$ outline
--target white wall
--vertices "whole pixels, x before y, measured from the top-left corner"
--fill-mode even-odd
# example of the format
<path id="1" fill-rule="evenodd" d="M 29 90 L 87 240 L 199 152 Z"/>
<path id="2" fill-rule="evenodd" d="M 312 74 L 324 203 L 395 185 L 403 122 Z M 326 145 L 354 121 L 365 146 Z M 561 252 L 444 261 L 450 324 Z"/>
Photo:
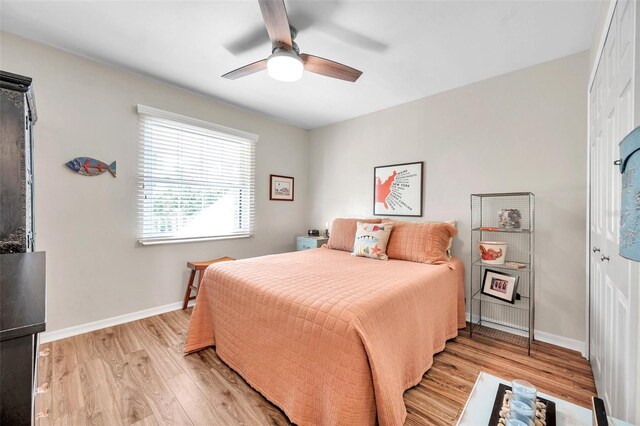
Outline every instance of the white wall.
<path id="1" fill-rule="evenodd" d="M 1 69 L 33 77 L 39 119 L 35 127 L 35 211 L 36 249 L 47 251 L 48 331 L 56 330 L 171 303 L 182 300 L 187 278 L 186 261 L 229 256 L 240 258 L 295 250 L 295 237 L 305 230 L 307 174 L 307 132 L 262 117 L 195 94 L 101 64 L 3 32 L 1 38 Z M 256 219 L 255 238 L 142 247 L 137 244 L 137 171 L 138 121 L 134 106 L 139 103 L 258 134 L 256 166 Z M 90 156 L 109 163 L 117 159 L 118 176 L 115 180 L 108 173 L 92 178 L 72 174 L 63 164 L 76 156 Z M 268 201 L 268 178 L 270 173 L 295 176 L 295 202 Z"/>
<path id="2" fill-rule="evenodd" d="M 309 150 L 309 190 L 308 227 L 318 227 L 336 217 L 371 216 L 373 201 L 373 166 L 425 160 L 424 218 L 431 220 L 457 219 L 460 223 L 459 234 L 454 244 L 454 253 L 468 262 L 470 254 L 470 207 L 469 194 L 474 193 L 518 191 L 533 191 L 536 195 L 536 281 L 537 287 L 536 330 L 584 342 L 585 290 L 586 129 L 587 105 L 586 94 L 589 66 L 589 53 L 585 52 L 480 82 L 316 130 L 311 131 Z"/>

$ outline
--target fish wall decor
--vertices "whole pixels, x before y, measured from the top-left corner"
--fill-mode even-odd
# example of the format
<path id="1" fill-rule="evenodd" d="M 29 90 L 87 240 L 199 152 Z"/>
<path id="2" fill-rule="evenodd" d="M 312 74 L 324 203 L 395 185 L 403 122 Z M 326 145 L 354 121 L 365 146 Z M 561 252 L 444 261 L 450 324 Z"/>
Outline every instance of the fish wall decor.
<path id="1" fill-rule="evenodd" d="M 108 165 L 101 161 L 88 157 L 77 157 L 65 164 L 70 170 L 81 175 L 88 176 L 94 176 L 99 175 L 107 171 L 109 171 L 114 178 L 116 177 L 116 161 L 114 161 Z"/>

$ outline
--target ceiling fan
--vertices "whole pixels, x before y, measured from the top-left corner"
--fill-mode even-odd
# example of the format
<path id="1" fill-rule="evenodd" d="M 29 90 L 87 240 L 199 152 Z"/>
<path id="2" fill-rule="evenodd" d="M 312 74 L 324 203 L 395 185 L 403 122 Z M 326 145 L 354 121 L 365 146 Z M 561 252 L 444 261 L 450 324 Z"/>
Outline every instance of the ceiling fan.
<path id="1" fill-rule="evenodd" d="M 272 44 L 272 54 L 267 58 L 244 66 L 222 75 L 222 77 L 234 80 L 266 69 L 271 77 L 277 80 L 289 82 L 300 79 L 304 70 L 318 74 L 351 82 L 355 82 L 363 72 L 331 60 L 300 52 L 298 47 L 294 40 L 297 34 L 297 30 L 289 24 L 288 16 L 283 0 L 258 0 L 268 34 Z"/>

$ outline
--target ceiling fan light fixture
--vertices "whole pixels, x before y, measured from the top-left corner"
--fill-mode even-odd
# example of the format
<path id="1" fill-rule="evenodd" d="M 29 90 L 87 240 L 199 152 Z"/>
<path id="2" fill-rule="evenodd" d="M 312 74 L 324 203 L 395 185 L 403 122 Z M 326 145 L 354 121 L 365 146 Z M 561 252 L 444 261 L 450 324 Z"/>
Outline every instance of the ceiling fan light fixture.
<path id="1" fill-rule="evenodd" d="M 290 25 L 285 5 L 284 0 L 258 0 L 272 48 L 272 54 L 268 58 L 257 61 L 223 74 L 223 78 L 233 80 L 262 71 L 266 68 L 270 76 L 274 79 L 285 82 L 291 82 L 299 80 L 305 71 L 349 82 L 355 82 L 361 76 L 362 72 L 356 69 L 334 61 L 305 53 L 301 54 L 295 40 L 297 33 L 296 28 Z"/>
<path id="2" fill-rule="evenodd" d="M 304 69 L 304 65 L 301 59 L 295 53 L 284 50 L 278 50 L 271 55 L 267 60 L 267 70 L 269 75 L 274 79 L 285 82 L 291 82 L 299 80 L 302 76 Z"/>

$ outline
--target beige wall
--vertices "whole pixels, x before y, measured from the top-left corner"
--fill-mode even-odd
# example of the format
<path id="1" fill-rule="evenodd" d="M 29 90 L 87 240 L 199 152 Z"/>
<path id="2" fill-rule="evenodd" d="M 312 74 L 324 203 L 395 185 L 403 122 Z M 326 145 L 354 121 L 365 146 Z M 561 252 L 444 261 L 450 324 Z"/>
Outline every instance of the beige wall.
<path id="1" fill-rule="evenodd" d="M 401 105 L 310 132 L 309 159 L 309 192 L 308 227 L 318 227 L 336 217 L 353 216 L 370 216 L 372 212 L 372 178 L 374 166 L 417 161 L 425 161 L 424 202 L 424 218 L 431 220 L 455 219 L 459 221 L 459 235 L 454 244 L 454 253 L 468 262 L 470 254 L 470 193 L 529 191 L 536 193 L 536 279 L 537 285 L 536 330 L 583 342 L 585 338 L 585 270 L 586 150 L 587 108 L 586 93 L 589 65 L 589 52 L 584 52 Z"/>
<path id="2" fill-rule="evenodd" d="M 287 126 L 201 96 L 101 64 L 6 33 L 1 34 L 1 68 L 5 70 L 33 77 L 39 118 L 35 128 L 35 209 L 36 249 L 47 251 L 48 331 L 64 328 L 176 302 L 182 298 L 187 278 L 185 264 L 187 260 L 203 260 L 227 255 L 240 258 L 294 250 L 296 236 L 305 230 L 307 171 L 307 131 Z M 138 122 L 134 106 L 139 103 L 258 134 L 256 169 L 256 221 L 255 238 L 142 247 L 137 244 L 137 168 Z M 117 159 L 118 176 L 115 180 L 108 174 L 90 178 L 74 175 L 63 164 L 76 156 L 91 156 L 109 163 Z M 295 202 L 274 202 L 268 200 L 268 178 L 270 173 L 295 176 Z"/>

